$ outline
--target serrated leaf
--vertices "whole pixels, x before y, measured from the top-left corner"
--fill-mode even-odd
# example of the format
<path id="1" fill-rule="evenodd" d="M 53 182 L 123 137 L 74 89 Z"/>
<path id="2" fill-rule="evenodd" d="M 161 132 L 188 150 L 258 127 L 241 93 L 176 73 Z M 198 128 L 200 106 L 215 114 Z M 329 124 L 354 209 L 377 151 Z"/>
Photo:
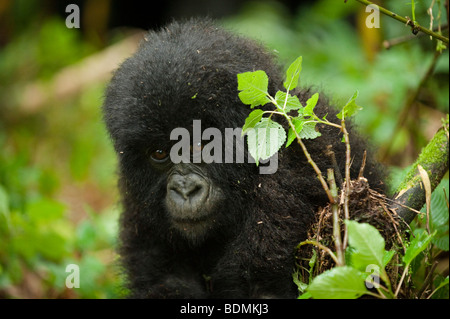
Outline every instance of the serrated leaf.
<path id="1" fill-rule="evenodd" d="M 283 84 L 286 90 L 289 91 L 294 89 L 298 86 L 299 78 L 302 68 L 302 57 L 300 56 L 290 65 L 286 73 L 286 79 L 284 83 Z"/>
<path id="2" fill-rule="evenodd" d="M 319 96 L 319 95 L 320 94 L 316 93 L 307 100 L 305 107 L 303 110 L 303 115 L 306 116 L 312 116 L 314 112 L 313 113 L 314 108 L 317 104 Z"/>
<path id="3" fill-rule="evenodd" d="M 347 225 L 349 245 L 351 246 L 353 250 L 351 256 L 352 266 L 362 271 L 364 271 L 369 264 L 374 264 L 384 269 L 384 263 L 383 263 L 385 252 L 384 248 L 385 246 L 385 241 L 377 229 L 371 225 L 366 223 L 361 223 L 351 220 L 346 220 L 345 223 Z"/>
<path id="4" fill-rule="evenodd" d="M 300 138 L 303 139 L 314 139 L 322 135 L 321 134 L 321 133 L 317 131 L 316 130 L 316 122 L 305 122 L 302 129 L 299 133 Z"/>
<path id="5" fill-rule="evenodd" d="M 432 240 L 432 243 L 442 250 L 447 251 L 449 250 L 449 211 L 447 205 L 446 194 L 449 194 L 449 188 L 448 179 L 444 179 L 436 188 L 432 194 L 431 197 L 430 224 L 432 231 L 436 231 L 436 233 Z M 425 204 L 421 211 L 426 213 L 426 206 Z"/>
<path id="6" fill-rule="evenodd" d="M 367 293 L 365 285 L 364 275 L 359 271 L 352 267 L 344 266 L 342 267 L 336 267 L 323 273 L 316 277 L 314 279 L 307 289 L 314 299 L 355 299 Z"/>
<path id="7" fill-rule="evenodd" d="M 299 133 L 302 131 L 305 120 L 302 118 L 293 118 L 292 121 L 294 125 L 296 132 Z M 288 134 L 287 142 L 286 144 L 286 148 L 296 139 L 296 135 L 292 129 L 293 128 L 290 128 Z"/>
<path id="8" fill-rule="evenodd" d="M 293 96 L 289 94 L 285 93 L 287 92 L 278 91 L 275 96 L 275 100 L 280 109 L 285 111 L 287 113 L 293 110 L 297 110 L 301 108 L 302 106 L 297 96 Z M 286 101 L 286 97 L 287 95 L 287 99 Z"/>
<path id="9" fill-rule="evenodd" d="M 341 119 L 341 120 L 351 116 L 357 113 L 357 111 L 361 110 L 363 108 L 362 107 L 357 105 L 355 101 L 358 96 L 359 92 L 357 90 L 354 94 L 343 108 L 341 112 L 337 114 L 337 118 Z"/>
<path id="10" fill-rule="evenodd" d="M 258 109 L 252 111 L 247 118 L 246 117 L 245 123 L 242 129 L 242 136 L 247 133 L 248 130 L 254 127 L 257 123 L 261 121 L 262 117 L 264 112 L 262 110 Z"/>
<path id="11" fill-rule="evenodd" d="M 432 240 L 432 243 L 438 248 L 445 251 L 449 251 L 449 226 L 448 224 L 446 225 L 442 225 L 434 229 L 436 233 Z"/>
<path id="12" fill-rule="evenodd" d="M 449 220 L 449 211 L 447 206 L 447 202 L 444 194 L 449 194 L 449 185 L 448 179 L 446 179 L 441 181 L 441 182 L 432 194 L 431 197 L 431 214 L 430 212 L 431 225 L 434 227 L 438 227 L 444 225 L 448 226 Z"/>
<path id="13" fill-rule="evenodd" d="M 403 261 L 405 265 L 409 265 L 412 261 L 415 258 L 429 245 L 434 235 L 435 234 L 428 235 L 428 234 L 425 230 L 421 230 L 421 231 L 416 233 L 414 238 L 411 240 L 410 244 L 406 249 L 405 254 L 403 257 Z"/>
<path id="14" fill-rule="evenodd" d="M 253 128 L 248 130 L 248 149 L 251 155 L 255 160 L 256 164 L 259 165 L 259 161 L 260 159 L 264 160 L 269 158 L 277 152 L 284 143 L 286 139 L 286 133 L 282 126 L 278 123 L 273 121 L 269 118 L 262 118 Z"/>
<path id="15" fill-rule="evenodd" d="M 259 71 L 241 73 L 237 75 L 238 81 L 238 90 L 242 92 L 239 93 L 239 98 L 243 103 L 248 105 L 252 108 L 256 106 L 264 105 L 270 101 L 268 97 L 267 98 L 268 92 L 268 77 L 266 73 L 261 70 L 257 70 Z"/>

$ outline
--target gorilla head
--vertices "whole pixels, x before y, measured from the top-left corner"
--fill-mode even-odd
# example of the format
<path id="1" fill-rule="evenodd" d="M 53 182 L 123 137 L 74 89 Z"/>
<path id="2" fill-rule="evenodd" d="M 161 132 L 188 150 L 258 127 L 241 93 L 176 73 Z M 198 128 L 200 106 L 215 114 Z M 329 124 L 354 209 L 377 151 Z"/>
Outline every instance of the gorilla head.
<path id="1" fill-rule="evenodd" d="M 176 141 L 170 138 L 171 132 L 184 127 L 189 135 L 195 135 L 192 119 L 200 119 L 202 128 L 214 127 L 223 132 L 225 128 L 242 127 L 249 110 L 240 104 L 237 93 L 237 73 L 259 69 L 265 69 L 274 81 L 278 80 L 278 71 L 271 61 L 270 56 L 252 42 L 235 37 L 207 22 L 191 22 L 184 24 L 172 24 L 160 32 L 152 32 L 147 34 L 138 52 L 121 65 L 107 91 L 104 108 L 106 122 L 120 157 L 122 176 L 128 196 L 135 198 L 136 203 L 148 203 L 157 200 L 163 218 L 189 240 L 196 242 L 218 225 L 223 226 L 220 211 L 227 209 L 225 191 L 220 187 L 227 187 L 221 174 L 212 173 L 219 168 L 210 168 L 202 163 L 192 164 L 196 151 L 201 152 L 205 141 L 190 141 L 191 158 L 175 165 L 170 155 Z M 164 193 L 155 198 L 155 193 Z"/>
<path id="2" fill-rule="evenodd" d="M 278 171 L 272 175 L 262 175 L 243 150 L 245 161 L 237 161 L 237 153 L 227 160 L 207 161 L 204 154 L 217 159 L 226 157 L 230 148 L 242 150 L 239 131 L 233 129 L 242 127 L 251 110 L 240 102 L 237 89 L 237 74 L 248 71 L 263 70 L 269 75 L 269 93 L 274 96 L 275 92 L 282 87 L 281 74 L 271 55 L 252 41 L 230 34 L 209 21 L 193 20 L 183 23 L 172 23 L 160 31 L 147 33 L 137 52 L 123 63 L 116 72 L 107 90 L 103 109 L 105 121 L 119 158 L 121 195 L 124 209 L 120 222 L 120 253 L 132 297 L 154 297 L 158 298 L 183 297 L 296 297 L 296 289 L 291 275 L 294 265 L 293 249 L 297 243 L 304 239 L 317 207 L 327 203 L 327 198 L 302 152 L 296 147 L 281 150 L 278 155 Z M 325 171 L 331 164 L 322 153 L 331 144 L 338 160 L 344 169 L 345 149 L 336 129 L 325 127 L 321 129 L 322 136 L 313 142 L 305 142 L 316 163 Z M 352 151 L 355 157 L 353 166 L 357 174 L 365 145 L 353 137 Z M 318 115 L 337 114 L 321 99 L 315 109 Z M 370 180 L 378 183 L 375 166 L 369 160 L 366 166 Z M 306 90 L 297 93 L 302 103 L 310 96 Z M 219 147 L 212 149 L 207 142 L 214 140 Z M 230 131 L 233 139 L 226 141 Z"/>

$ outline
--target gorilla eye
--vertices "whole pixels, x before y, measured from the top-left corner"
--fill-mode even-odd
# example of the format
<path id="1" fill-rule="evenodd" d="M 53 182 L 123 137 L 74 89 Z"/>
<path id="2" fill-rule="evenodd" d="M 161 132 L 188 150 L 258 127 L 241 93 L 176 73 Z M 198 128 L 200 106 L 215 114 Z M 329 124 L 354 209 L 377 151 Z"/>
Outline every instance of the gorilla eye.
<path id="1" fill-rule="evenodd" d="M 169 155 L 166 151 L 162 150 L 155 150 L 157 151 L 153 151 L 150 155 L 151 159 L 156 162 L 159 163 L 165 162 L 168 158 L 168 154 Z"/>

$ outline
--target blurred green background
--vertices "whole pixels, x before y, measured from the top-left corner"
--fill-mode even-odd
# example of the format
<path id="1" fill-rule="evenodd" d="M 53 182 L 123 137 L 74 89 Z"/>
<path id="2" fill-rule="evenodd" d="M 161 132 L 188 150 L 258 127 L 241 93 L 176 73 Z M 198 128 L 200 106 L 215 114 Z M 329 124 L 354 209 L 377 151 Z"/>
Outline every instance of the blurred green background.
<path id="1" fill-rule="evenodd" d="M 101 119 L 101 107 L 104 90 L 112 71 L 122 59 L 133 52 L 141 35 L 139 27 L 153 28 L 170 19 L 208 13 L 200 10 L 181 12 L 165 7 L 160 20 L 149 20 L 148 25 L 134 25 L 116 18 L 121 14 L 112 1 L 71 1 L 81 5 L 81 29 L 66 28 L 64 8 L 70 1 L 16 1 L 0 0 L 0 298 L 116 298 L 122 296 L 121 279 L 115 251 L 119 211 L 115 155 Z M 355 118 L 361 129 L 379 149 L 378 159 L 391 168 L 394 185 L 406 166 L 411 164 L 439 127 L 449 108 L 449 64 L 448 49 L 435 59 L 436 42 L 424 36 L 394 46 L 388 50 L 383 47 L 383 42 L 411 35 L 409 29 L 400 23 L 382 16 L 380 29 L 368 29 L 365 25 L 367 14 L 363 6 L 355 1 L 317 0 L 299 4 L 295 1 L 244 1 L 221 13 L 209 8 L 226 27 L 259 40 L 279 56 L 280 63 L 287 65 L 299 56 L 303 56 L 302 85 L 327 94 L 337 106 L 341 106 L 359 89 L 358 104 L 365 108 Z M 67 264 L 78 264 L 81 270 L 80 288 L 70 289 L 65 286 Z M 411 16 L 411 5 L 405 1 L 384 0 L 378 3 L 403 16 Z M 416 3 L 416 20 L 424 26 L 430 25 L 427 9 L 432 2 L 423 0 Z M 442 11 L 442 25 L 447 23 L 446 12 Z M 438 9 L 435 5 L 434 12 L 436 27 Z M 211 1 L 212 7 L 221 1 Z M 123 14 L 134 14 L 132 9 Z M 448 178 L 444 182 L 448 191 Z M 205 1 L 193 1 L 197 5 Z M 412 102 L 410 96 L 418 96 Z M 158 16 L 154 9 L 152 17 Z"/>

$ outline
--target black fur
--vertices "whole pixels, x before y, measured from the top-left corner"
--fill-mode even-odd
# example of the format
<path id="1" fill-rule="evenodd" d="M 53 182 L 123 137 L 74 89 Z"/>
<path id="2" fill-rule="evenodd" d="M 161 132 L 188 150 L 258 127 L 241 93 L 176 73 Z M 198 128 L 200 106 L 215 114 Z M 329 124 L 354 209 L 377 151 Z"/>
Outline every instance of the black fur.
<path id="1" fill-rule="evenodd" d="M 225 197 L 221 204 L 215 206 L 216 225 L 197 242 L 188 240 L 170 225 L 164 201 L 166 194 L 167 174 L 149 163 L 149 149 L 170 148 L 174 142 L 169 140 L 170 131 L 177 127 L 191 128 L 193 119 L 202 119 L 202 128 L 215 127 L 220 129 L 242 127 L 251 109 L 239 101 L 237 87 L 237 73 L 264 69 L 269 77 L 269 91 L 273 96 L 282 86 L 283 75 L 270 54 L 252 41 L 228 33 L 209 21 L 192 20 L 184 23 L 173 23 L 157 32 L 149 32 L 136 54 L 124 62 L 116 72 L 107 90 L 104 106 L 104 118 L 119 157 L 120 173 L 120 187 L 124 209 L 120 222 L 120 257 L 128 279 L 131 297 L 146 298 L 246 298 L 269 297 L 290 298 L 298 296 L 292 278 L 294 263 L 294 246 L 304 239 L 318 207 L 327 205 L 327 198 L 314 172 L 295 141 L 287 150 L 283 147 L 279 154 L 278 171 L 272 175 L 261 175 L 255 164 L 216 164 L 201 165 L 213 185 L 218 185 Z M 327 145 L 332 145 L 342 172 L 345 164 L 345 146 L 337 129 L 327 126 L 320 126 L 321 137 L 304 142 L 316 163 L 323 171 L 332 166 L 329 157 L 324 155 Z M 357 176 L 363 152 L 368 147 L 350 128 L 353 160 L 352 177 Z M 369 154 L 365 174 L 372 187 L 382 188 L 379 170 Z M 315 113 L 334 120 L 336 112 L 321 96 Z M 311 95 L 307 89 L 297 93 L 303 104 Z"/>

